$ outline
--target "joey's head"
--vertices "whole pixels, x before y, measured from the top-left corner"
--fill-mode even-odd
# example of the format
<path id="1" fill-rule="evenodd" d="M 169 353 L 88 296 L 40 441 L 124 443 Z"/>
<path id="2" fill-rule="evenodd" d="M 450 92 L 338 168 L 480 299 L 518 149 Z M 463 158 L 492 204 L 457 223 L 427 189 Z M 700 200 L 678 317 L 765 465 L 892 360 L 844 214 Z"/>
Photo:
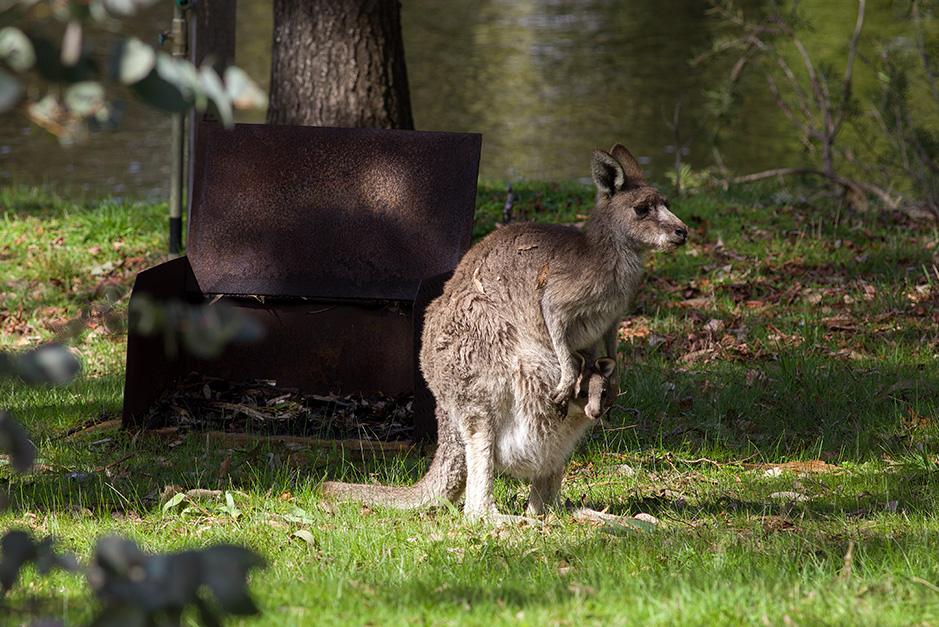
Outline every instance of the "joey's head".
<path id="1" fill-rule="evenodd" d="M 671 250 L 686 243 L 688 236 L 688 228 L 679 218 L 669 211 L 667 198 L 656 189 L 646 184 L 640 165 L 624 146 L 616 144 L 609 153 L 601 150 L 594 151 L 591 168 L 593 180 L 597 188 L 597 201 L 591 221 L 591 227 L 609 230 L 609 234 L 624 244 L 638 251 L 655 250 Z"/>
<path id="2" fill-rule="evenodd" d="M 609 388 L 610 378 L 614 372 L 616 363 L 612 358 L 602 357 L 590 362 L 580 353 L 575 353 L 581 364 L 581 371 L 576 383 L 574 391 L 575 396 L 574 403 L 582 408 L 588 418 L 596 420 L 602 415 L 606 404 L 606 399 Z"/>

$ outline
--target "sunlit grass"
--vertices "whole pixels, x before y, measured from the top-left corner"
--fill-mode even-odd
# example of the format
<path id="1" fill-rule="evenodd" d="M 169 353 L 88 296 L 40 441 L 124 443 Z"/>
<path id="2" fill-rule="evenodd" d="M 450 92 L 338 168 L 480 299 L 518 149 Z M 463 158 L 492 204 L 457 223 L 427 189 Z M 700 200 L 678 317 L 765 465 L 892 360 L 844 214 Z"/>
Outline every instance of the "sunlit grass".
<path id="1" fill-rule="evenodd" d="M 251 580 L 263 616 L 229 622 L 248 625 L 449 624 L 544 625 L 939 624 L 939 464 L 939 361 L 939 255 L 936 226 L 878 213 L 853 214 L 832 204 L 800 205 L 770 189 L 755 188 L 672 199 L 672 208 L 694 231 L 686 249 L 652 256 L 645 284 L 623 330 L 620 351 L 624 394 L 575 454 L 562 491 L 565 499 L 626 516 L 646 513 L 660 520 L 654 528 L 603 526 L 562 512 L 547 516 L 544 527 L 495 527 L 468 523 L 455 511 L 407 512 L 323 502 L 316 489 L 323 478 L 408 484 L 427 468 L 425 456 L 355 458 L 338 447 L 260 445 L 229 448 L 200 434 L 133 435 L 108 427 L 64 435 L 75 426 L 119 417 L 123 384 L 123 334 L 107 330 L 101 305 L 122 316 L 134 272 L 164 259 L 163 206 L 77 203 L 30 191 L 0 191 L 0 349 L 11 351 L 59 338 L 76 348 L 86 365 L 81 377 L 68 385 L 33 388 L 0 381 L 2 406 L 15 412 L 40 446 L 37 467 L 21 477 L 0 466 L 0 480 L 12 503 L 0 516 L 1 526 L 55 535 L 62 547 L 87 560 L 98 537 L 115 533 L 131 538 L 150 551 L 172 551 L 234 541 L 264 554 L 270 565 Z M 44 577 L 29 571 L 6 599 L 0 624 L 25 625 L 45 616 L 73 625 L 88 623 L 96 608 L 82 578 L 59 573 Z M 594 192 L 586 186 L 518 183 L 513 217 L 576 223 L 588 212 Z M 477 238 L 502 222 L 506 191 L 500 184 L 480 186 Z M 528 486 L 500 477 L 495 494 L 503 511 L 521 513 Z M 167 486 L 218 491 L 165 509 Z M 102 281 L 122 288 L 111 302 L 98 291 Z M 64 334 L 60 326 L 85 311 L 83 323 Z M 225 494 L 232 496 L 237 512 L 227 509 Z"/>

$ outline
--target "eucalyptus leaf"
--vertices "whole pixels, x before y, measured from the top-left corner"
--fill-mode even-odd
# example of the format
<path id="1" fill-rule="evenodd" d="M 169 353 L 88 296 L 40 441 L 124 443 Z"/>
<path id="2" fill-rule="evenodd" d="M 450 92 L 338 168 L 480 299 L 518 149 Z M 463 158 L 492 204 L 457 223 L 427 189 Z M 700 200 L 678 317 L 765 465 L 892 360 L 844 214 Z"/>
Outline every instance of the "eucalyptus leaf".
<path id="1" fill-rule="evenodd" d="M 0 68 L 0 114 L 4 113 L 14 108 L 22 99 L 24 92 L 22 85 L 17 77 Z"/>
<path id="2" fill-rule="evenodd" d="M 156 52 L 155 68 L 144 78 L 130 86 L 133 91 L 149 105 L 162 110 L 172 112 L 184 112 L 199 99 L 199 94 L 195 94 L 190 77 L 170 55 L 162 52 Z M 196 88 L 201 89 L 196 81 Z"/>
<path id="3" fill-rule="evenodd" d="M 26 34 L 16 27 L 8 26 L 0 30 L 0 56 L 15 72 L 23 72 L 32 68 L 36 61 L 36 54 L 32 43 Z"/>
<path id="4" fill-rule="evenodd" d="M 207 105 L 207 97 L 202 85 L 199 73 L 195 66 L 187 60 L 170 57 L 175 66 L 176 73 L 179 78 L 181 86 L 186 90 L 184 92 L 190 100 L 192 106 L 199 111 L 204 111 Z"/>
<path id="5" fill-rule="evenodd" d="M 37 554 L 36 545 L 28 533 L 20 530 L 16 530 L 7 532 L 0 540 L 0 553 L 2 553 L 2 561 L 0 561 L 0 587 L 5 591 L 10 589 L 15 583 L 18 577 L 19 571 L 23 565 L 34 560 Z"/>
<path id="6" fill-rule="evenodd" d="M 81 368 L 81 364 L 77 357 L 63 345 L 53 343 L 40 346 L 16 356 L 14 366 L 17 376 L 25 382 L 30 384 L 51 383 L 60 384 L 68 381 L 78 374 Z"/>
<path id="7" fill-rule="evenodd" d="M 131 16 L 135 14 L 141 9 L 155 4 L 157 0 L 102 0 L 102 4 L 108 12 L 114 15 L 125 16 Z"/>
<path id="8" fill-rule="evenodd" d="M 65 112 L 63 108 L 56 97 L 51 94 L 48 94 L 37 102 L 31 103 L 28 106 L 29 117 L 38 123 L 45 124 L 58 124 L 60 120 L 65 116 Z"/>
<path id="9" fill-rule="evenodd" d="M 64 97 L 65 104 L 72 113 L 82 118 L 94 116 L 102 109 L 106 107 L 106 100 L 104 88 L 100 83 L 92 81 L 85 81 L 71 85 L 66 91 Z"/>
<path id="10" fill-rule="evenodd" d="M 136 83 L 147 77 L 156 65 L 156 53 L 154 49 L 137 38 L 129 38 L 118 42 L 112 55 L 112 68 L 111 73 L 114 78 L 127 86 Z"/>
<path id="11" fill-rule="evenodd" d="M 49 38 L 43 35 L 34 33 L 31 39 L 36 59 L 35 68 L 42 79 L 51 82 L 60 82 L 64 80 L 65 70 L 62 65 L 58 46 L 52 42 Z"/>
<path id="12" fill-rule="evenodd" d="M 254 615 L 259 611 L 247 591 L 247 575 L 249 570 L 256 568 L 263 568 L 266 564 L 265 560 L 253 552 L 243 547 L 232 545 L 217 545 L 204 550 L 201 554 L 203 562 L 202 575 L 202 583 L 211 590 L 222 610 L 235 615 Z"/>
<path id="13" fill-rule="evenodd" d="M 83 34 L 82 23 L 77 20 L 73 19 L 68 22 L 62 39 L 61 52 L 61 60 L 63 65 L 69 67 L 74 66 L 78 63 L 82 56 Z"/>
<path id="14" fill-rule="evenodd" d="M 208 65 L 203 65 L 199 71 L 200 82 L 204 91 L 215 110 L 218 115 L 219 119 L 225 127 L 230 127 L 234 125 L 234 115 L 231 102 L 223 84 L 221 79 L 215 69 Z"/>
<path id="15" fill-rule="evenodd" d="M 24 472 L 31 467 L 35 459 L 36 450 L 22 426 L 17 422 L 11 414 L 4 410 L 0 410 L 0 451 L 8 455 L 14 469 L 19 472 Z"/>
<path id="16" fill-rule="evenodd" d="M 232 104 L 236 109 L 266 108 L 268 103 L 267 94 L 249 76 L 245 71 L 236 66 L 228 66 L 224 72 L 225 89 Z"/>

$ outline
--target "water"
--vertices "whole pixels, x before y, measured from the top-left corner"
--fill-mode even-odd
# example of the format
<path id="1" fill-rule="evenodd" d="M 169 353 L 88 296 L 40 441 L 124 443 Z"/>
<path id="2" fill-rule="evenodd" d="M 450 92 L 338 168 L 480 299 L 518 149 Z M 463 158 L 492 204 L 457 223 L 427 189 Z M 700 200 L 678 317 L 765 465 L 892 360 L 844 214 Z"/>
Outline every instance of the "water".
<path id="1" fill-rule="evenodd" d="M 705 93 L 718 85 L 727 67 L 693 67 L 688 61 L 705 49 L 722 28 L 704 0 L 499 0 L 490 1 L 408 0 L 403 4 L 402 17 L 415 126 L 421 130 L 478 132 L 484 134 L 480 176 L 493 181 L 528 179 L 569 181 L 588 178 L 591 151 L 622 142 L 642 161 L 652 180 L 662 181 L 674 160 L 676 140 L 664 118 L 671 119 L 677 102 L 682 102 L 679 145 L 694 135 L 705 112 Z M 168 192 L 170 119 L 123 95 L 124 122 L 119 131 L 95 130 L 89 144 L 63 149 L 54 138 L 15 115 L 0 119 L 0 183 L 48 184 L 67 193 L 163 198 Z M 768 90 L 755 85 L 747 91 L 733 124 L 720 140 L 721 158 L 730 168 L 744 172 L 793 164 L 802 149 L 795 131 L 779 112 Z M 267 86 L 271 25 L 270 0 L 239 0 L 236 62 Z M 803 2 L 819 22 L 808 43 L 836 64 L 841 59 L 856 16 L 856 2 Z M 127 27 L 149 43 L 169 24 L 173 8 L 161 5 Z M 865 33 L 891 34 L 901 28 L 889 6 L 869 6 Z M 683 152 L 683 160 L 698 169 L 714 163 L 712 148 L 701 133 Z M 858 89 L 875 89 L 875 80 L 859 67 Z M 240 121 L 263 122 L 263 112 L 240 115 Z M 752 8 L 759 0 L 737 3 Z"/>

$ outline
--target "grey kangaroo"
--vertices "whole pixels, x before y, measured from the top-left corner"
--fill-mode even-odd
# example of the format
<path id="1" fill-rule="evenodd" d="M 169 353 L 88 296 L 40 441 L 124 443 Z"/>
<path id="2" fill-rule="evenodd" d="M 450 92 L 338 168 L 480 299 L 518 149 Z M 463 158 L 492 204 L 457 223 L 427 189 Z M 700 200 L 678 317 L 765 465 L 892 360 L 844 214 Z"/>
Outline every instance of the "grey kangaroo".
<path id="1" fill-rule="evenodd" d="M 420 357 L 421 370 L 436 400 L 438 447 L 427 473 L 415 485 L 404 487 L 324 483 L 324 493 L 348 500 L 406 508 L 427 507 L 445 499 L 455 504 L 465 492 L 464 513 L 468 518 L 507 522 L 520 519 L 497 512 L 493 494 L 494 475 L 499 470 L 533 482 L 526 514 L 539 515 L 555 502 L 568 458 L 592 420 L 577 403 L 570 403 L 583 370 L 576 353 L 616 356 L 618 328 L 638 289 L 646 255 L 651 250 L 671 250 L 687 242 L 687 226 L 668 210 L 666 197 L 645 183 L 640 166 L 626 148 L 617 143 L 610 152 L 595 151 L 590 168 L 597 191 L 595 207 L 583 230 L 552 224 L 516 223 L 494 231 L 467 252 L 441 294 L 426 310 Z M 610 399 L 618 395 L 619 377 L 614 363 L 606 377 Z"/>

